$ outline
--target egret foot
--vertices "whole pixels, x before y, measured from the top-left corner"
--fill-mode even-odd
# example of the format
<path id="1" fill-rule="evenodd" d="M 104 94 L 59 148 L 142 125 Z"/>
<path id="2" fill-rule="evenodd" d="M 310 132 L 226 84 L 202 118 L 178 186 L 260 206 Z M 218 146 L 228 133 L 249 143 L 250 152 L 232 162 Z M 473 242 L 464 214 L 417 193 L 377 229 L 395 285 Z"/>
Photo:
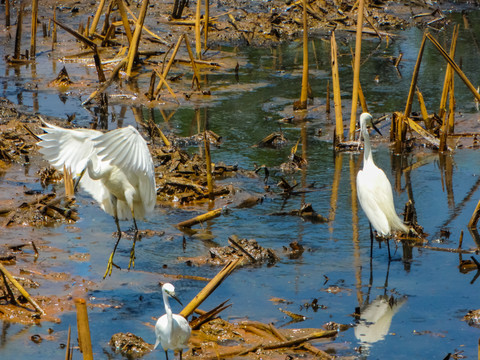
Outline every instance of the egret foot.
<path id="1" fill-rule="evenodd" d="M 107 268 L 103 278 L 104 280 L 107 276 L 111 276 L 113 268 L 113 266 L 114 266 L 119 269 L 121 269 L 120 267 L 113 262 L 113 259 L 115 251 L 114 250 L 111 254 L 107 263 Z"/>
<path id="2" fill-rule="evenodd" d="M 129 271 L 131 267 L 134 268 L 135 256 L 135 247 L 138 236 L 138 230 L 135 230 L 133 242 L 132 248 L 130 254 L 130 258 L 128 268 Z"/>

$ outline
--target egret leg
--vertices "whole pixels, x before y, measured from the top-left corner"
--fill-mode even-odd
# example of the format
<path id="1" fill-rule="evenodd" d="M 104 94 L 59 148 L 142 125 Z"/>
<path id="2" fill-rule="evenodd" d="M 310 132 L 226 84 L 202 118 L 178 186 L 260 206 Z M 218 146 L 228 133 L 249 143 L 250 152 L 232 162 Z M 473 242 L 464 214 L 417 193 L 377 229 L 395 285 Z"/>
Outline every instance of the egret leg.
<path id="1" fill-rule="evenodd" d="M 110 277 L 114 266 L 118 268 L 120 268 L 120 267 L 113 263 L 113 260 L 115 252 L 121 238 L 121 231 L 118 218 L 117 211 L 117 200 L 116 198 L 112 196 L 111 201 L 112 199 L 112 203 L 114 210 L 114 218 L 117 229 L 118 236 L 113 250 L 111 254 L 107 263 L 107 267 L 106 271 L 104 275 L 104 280 L 108 274 Z"/>
<path id="2" fill-rule="evenodd" d="M 168 360 L 168 354 L 167 350 L 165 350 L 166 360 Z"/>
<path id="3" fill-rule="evenodd" d="M 128 267 L 129 270 L 131 268 L 129 267 L 134 267 L 135 255 L 135 247 L 138 236 L 138 228 L 136 222 L 135 217 L 133 217 L 134 228 L 135 228 L 133 243 L 132 248 L 130 254 L 130 259 Z M 132 214 L 133 216 L 133 212 L 132 210 Z"/>
<path id="4" fill-rule="evenodd" d="M 387 245 L 388 255 L 389 263 L 391 260 L 391 256 L 389 242 L 389 238 L 386 239 Z"/>
<path id="5" fill-rule="evenodd" d="M 182 360 L 182 356 L 183 350 L 181 350 L 179 351 L 180 355 L 180 360 Z"/>
<path id="6" fill-rule="evenodd" d="M 374 238 L 373 231 L 371 223 L 369 223 L 370 227 L 370 236 L 371 242 L 370 255 L 370 259 L 372 259 L 373 255 L 373 244 Z"/>

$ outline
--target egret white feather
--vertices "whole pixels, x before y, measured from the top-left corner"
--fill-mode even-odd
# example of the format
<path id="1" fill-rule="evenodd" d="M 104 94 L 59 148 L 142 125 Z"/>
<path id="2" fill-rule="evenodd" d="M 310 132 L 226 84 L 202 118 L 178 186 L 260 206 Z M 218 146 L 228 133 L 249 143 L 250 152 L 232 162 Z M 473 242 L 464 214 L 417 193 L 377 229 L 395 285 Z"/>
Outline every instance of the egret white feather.
<path id="1" fill-rule="evenodd" d="M 372 116 L 368 113 L 363 113 L 360 118 L 360 133 L 364 140 L 364 154 L 363 169 L 358 172 L 356 181 L 357 185 L 357 193 L 360 204 L 371 224 L 379 233 L 385 236 L 390 235 L 392 231 L 400 231 L 408 234 L 409 229 L 398 216 L 395 209 L 391 184 L 383 170 L 377 167 L 373 160 L 372 151 L 369 136 L 367 129 L 367 124 L 371 124 L 372 120 Z"/>
<path id="2" fill-rule="evenodd" d="M 169 302 L 169 297 L 173 298 L 181 304 L 180 300 L 176 297 L 174 285 L 167 283 L 162 286 L 162 293 L 166 313 L 157 320 L 155 328 L 156 340 L 154 348 L 157 348 L 160 343 L 165 352 L 166 358 L 168 360 L 168 350 L 179 351 L 181 360 L 182 358 L 183 349 L 188 348 L 188 342 L 191 335 L 191 329 L 187 320 L 182 316 L 177 314 L 173 314 Z"/>
<path id="3" fill-rule="evenodd" d="M 131 251 L 129 267 L 134 263 L 134 248 L 138 230 L 135 219 L 143 219 L 153 211 L 156 201 L 156 190 L 153 161 L 147 145 L 144 139 L 134 127 L 130 126 L 109 131 L 105 133 L 96 130 L 86 129 L 67 129 L 44 122 L 46 134 L 40 135 L 41 140 L 38 144 L 43 155 L 57 170 L 62 171 L 64 167 L 70 170 L 75 175 L 81 174 L 79 185 L 95 199 L 103 210 L 114 217 L 117 226 L 118 234 L 117 242 L 108 262 L 106 275 L 111 273 L 113 262 L 113 256 L 121 236 L 121 232 L 118 220 L 133 219 L 135 230 L 134 244 Z"/>

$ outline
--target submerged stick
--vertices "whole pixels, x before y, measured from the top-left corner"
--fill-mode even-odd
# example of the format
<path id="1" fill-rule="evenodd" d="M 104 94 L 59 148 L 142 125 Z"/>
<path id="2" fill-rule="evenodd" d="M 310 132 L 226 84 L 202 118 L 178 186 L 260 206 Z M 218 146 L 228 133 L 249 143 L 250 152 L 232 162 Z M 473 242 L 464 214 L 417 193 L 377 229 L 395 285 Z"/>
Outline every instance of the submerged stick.
<path id="1" fill-rule="evenodd" d="M 204 214 L 200 215 L 197 216 L 191 219 L 181 222 L 176 225 L 179 228 L 188 228 L 192 227 L 192 226 L 206 221 L 214 218 L 220 216 L 222 211 L 223 211 L 223 208 L 219 208 L 208 212 Z"/>
<path id="2" fill-rule="evenodd" d="M 209 198 L 210 200 L 214 200 L 213 186 L 213 180 L 212 171 L 211 160 L 210 143 L 207 138 L 207 133 L 206 128 L 203 133 L 204 141 L 205 153 L 206 171 L 207 185 Z"/>
<path id="3" fill-rule="evenodd" d="M 361 53 L 362 33 L 363 24 L 364 4 L 364 0 L 359 0 L 357 12 L 357 26 L 356 39 L 355 52 L 354 73 L 353 86 L 352 101 L 351 114 L 349 134 L 349 140 L 353 141 L 355 133 L 356 123 L 358 97 L 359 81 Z"/>
<path id="4" fill-rule="evenodd" d="M 37 27 L 38 7 L 38 0 L 32 0 L 32 8 L 31 29 L 31 40 L 30 55 L 30 59 L 35 59 L 36 55 L 36 39 Z"/>
<path id="5" fill-rule="evenodd" d="M 78 338 L 80 350 L 83 354 L 83 360 L 93 360 L 93 356 L 92 349 L 90 332 L 89 327 L 88 314 L 85 299 L 77 298 L 74 300 L 77 312 L 77 324 Z"/>
<path id="6" fill-rule="evenodd" d="M 46 314 L 42 308 L 34 301 L 28 293 L 23 287 L 0 262 L 0 270 L 10 281 L 20 292 L 35 309 L 43 315 L 47 315 Z"/>
<path id="7" fill-rule="evenodd" d="M 181 316 L 188 317 L 223 281 L 227 277 L 231 274 L 236 267 L 244 258 L 240 257 L 230 262 L 210 281 L 180 313 Z"/>

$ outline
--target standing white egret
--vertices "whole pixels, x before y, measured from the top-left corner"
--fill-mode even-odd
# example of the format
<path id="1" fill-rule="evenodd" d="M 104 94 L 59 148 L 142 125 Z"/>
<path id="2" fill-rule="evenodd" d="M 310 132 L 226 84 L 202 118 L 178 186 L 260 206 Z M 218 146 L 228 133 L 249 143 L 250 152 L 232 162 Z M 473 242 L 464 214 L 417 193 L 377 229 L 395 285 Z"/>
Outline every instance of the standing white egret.
<path id="1" fill-rule="evenodd" d="M 363 169 L 358 172 L 356 181 L 357 187 L 357 193 L 360 204 L 371 224 L 381 235 L 386 236 L 390 235 L 392 231 L 400 231 L 404 233 L 408 233 L 409 229 L 397 215 L 394 205 L 392 187 L 390 182 L 382 169 L 378 168 L 375 164 L 373 160 L 367 124 L 373 125 L 372 120 L 372 116 L 368 113 L 362 113 L 360 117 L 360 138 L 364 137 L 364 156 Z M 371 239 L 372 244 L 371 249 L 373 248 L 373 235 Z"/>
<path id="2" fill-rule="evenodd" d="M 136 219 L 142 219 L 152 211 L 156 202 L 156 191 L 153 161 L 146 142 L 135 128 L 130 126 L 113 130 L 105 133 L 90 129 L 67 129 L 52 125 L 44 122 L 44 129 L 46 133 L 40 136 L 41 140 L 38 144 L 41 148 L 40 152 L 58 171 L 63 171 L 64 167 L 76 175 L 81 174 L 77 183 L 95 199 L 103 210 L 114 217 L 118 233 L 117 241 L 108 261 L 107 267 L 104 277 L 111 275 L 114 255 L 121 236 L 119 220 L 133 219 L 135 234 L 128 268 L 134 264 L 135 252 L 135 244 L 138 234 Z"/>
<path id="3" fill-rule="evenodd" d="M 179 351 L 181 360 L 182 358 L 183 349 L 188 347 L 188 343 L 191 333 L 191 329 L 187 320 L 182 316 L 177 314 L 173 314 L 169 302 L 169 297 L 171 297 L 182 304 L 176 296 L 174 286 L 169 283 L 165 283 L 162 288 L 163 299 L 166 313 L 157 320 L 155 328 L 156 340 L 154 348 L 156 349 L 160 343 L 165 352 L 166 358 L 168 360 L 168 350 Z"/>

